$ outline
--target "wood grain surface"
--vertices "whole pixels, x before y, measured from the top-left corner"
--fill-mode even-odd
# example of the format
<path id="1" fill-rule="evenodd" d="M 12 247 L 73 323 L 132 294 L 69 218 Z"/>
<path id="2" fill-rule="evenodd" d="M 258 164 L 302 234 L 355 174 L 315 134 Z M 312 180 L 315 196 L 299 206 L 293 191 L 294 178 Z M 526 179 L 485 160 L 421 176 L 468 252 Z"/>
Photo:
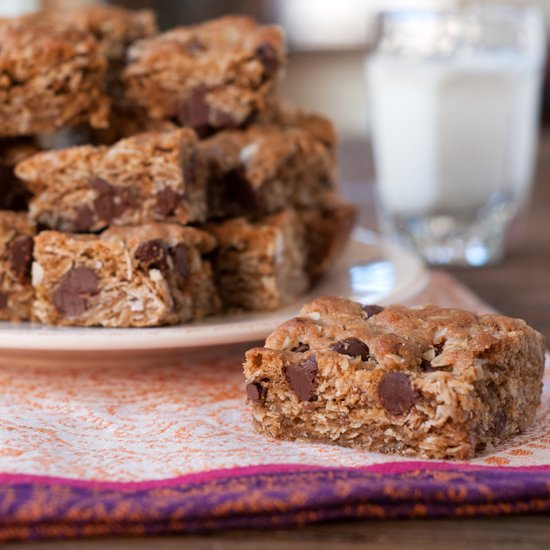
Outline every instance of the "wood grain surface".
<path id="1" fill-rule="evenodd" d="M 121 549 L 150 549 L 171 550 L 176 548 L 230 550 L 237 549 L 327 549 L 342 550 L 350 548 L 414 549 L 443 548 L 450 550 L 461 548 L 481 548 L 491 550 L 550 548 L 550 517 L 545 516 L 469 519 L 421 520 L 394 520 L 342 522 L 304 528 L 265 532 L 241 531 L 189 536 L 185 537 L 100 539 L 79 541 L 11 544 L 5 546 L 27 550 L 43 550 L 73 548 L 80 550 Z M 526 222 L 524 239 L 501 264 L 485 268 L 449 270 L 459 279 L 492 305 L 508 315 L 522 317 L 539 330 L 550 340 L 550 133 L 545 133 L 541 138 L 532 208 Z M 344 193 L 362 206 L 361 223 L 376 228 L 372 202 L 372 172 L 365 141 L 344 141 L 341 157 Z"/>

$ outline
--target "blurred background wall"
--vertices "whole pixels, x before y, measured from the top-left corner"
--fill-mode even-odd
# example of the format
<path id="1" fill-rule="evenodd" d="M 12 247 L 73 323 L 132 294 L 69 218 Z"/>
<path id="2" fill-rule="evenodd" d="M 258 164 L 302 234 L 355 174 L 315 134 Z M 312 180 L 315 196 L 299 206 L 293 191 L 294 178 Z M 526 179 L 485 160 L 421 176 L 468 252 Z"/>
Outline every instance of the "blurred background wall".
<path id="1" fill-rule="evenodd" d="M 41 8 L 75 7 L 83 4 L 104 3 L 119 5 L 129 8 L 150 8 L 158 11 L 160 27 L 164 29 L 180 24 L 188 24 L 229 13 L 242 13 L 251 15 L 263 22 L 280 24 L 285 28 L 288 38 L 290 61 L 286 76 L 281 85 L 282 93 L 291 100 L 309 109 L 325 113 L 333 119 L 343 135 L 361 135 L 368 131 L 368 112 L 366 106 L 364 72 L 364 58 L 375 35 L 377 14 L 382 10 L 443 7 L 467 3 L 477 3 L 463 0 L 114 0 L 110 1 L 92 0 L 1 0 L 0 5 L 0 14 L 11 15 Z M 550 27 L 550 0 L 535 2 L 513 0 L 506 3 L 539 4 L 546 14 L 547 28 Z M 550 110 L 546 100 L 545 111 Z"/>

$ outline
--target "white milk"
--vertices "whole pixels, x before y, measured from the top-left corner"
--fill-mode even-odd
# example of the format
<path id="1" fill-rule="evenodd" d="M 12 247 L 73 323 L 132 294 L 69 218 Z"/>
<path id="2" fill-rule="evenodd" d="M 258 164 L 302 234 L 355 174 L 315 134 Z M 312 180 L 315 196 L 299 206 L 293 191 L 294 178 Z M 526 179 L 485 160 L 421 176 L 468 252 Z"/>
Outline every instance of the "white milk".
<path id="1" fill-rule="evenodd" d="M 467 58 L 423 59 L 387 56 L 381 53 L 372 56 L 367 63 L 367 79 L 378 190 L 383 209 L 398 215 L 455 214 L 482 207 L 494 193 L 502 194 L 515 203 L 523 201 L 528 191 L 532 175 L 536 135 L 540 68 L 531 60 L 520 55 L 484 52 Z"/>

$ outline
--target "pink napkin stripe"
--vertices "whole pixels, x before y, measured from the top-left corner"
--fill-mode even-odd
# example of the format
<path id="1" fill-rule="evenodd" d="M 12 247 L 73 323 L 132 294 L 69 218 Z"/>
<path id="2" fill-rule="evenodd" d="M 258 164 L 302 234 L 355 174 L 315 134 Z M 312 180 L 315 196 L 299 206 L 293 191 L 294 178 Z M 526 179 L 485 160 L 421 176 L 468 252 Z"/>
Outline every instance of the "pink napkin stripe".
<path id="1" fill-rule="evenodd" d="M 427 461 L 409 461 L 405 462 L 390 462 L 358 467 L 329 467 L 313 465 L 295 464 L 270 464 L 218 469 L 158 480 L 134 481 L 120 481 L 86 480 L 71 478 L 14 473 L 0 473 L 0 485 L 8 485 L 24 483 L 35 485 L 62 485 L 74 487 L 83 487 L 91 489 L 118 490 L 146 490 L 179 486 L 186 484 L 197 484 L 206 483 L 216 480 L 237 478 L 258 475 L 273 475 L 296 472 L 368 471 L 379 474 L 393 475 L 416 471 L 497 471 L 514 473 L 525 472 L 550 472 L 550 465 L 524 466 L 517 467 L 503 466 L 480 466 L 467 463 L 458 463 Z"/>

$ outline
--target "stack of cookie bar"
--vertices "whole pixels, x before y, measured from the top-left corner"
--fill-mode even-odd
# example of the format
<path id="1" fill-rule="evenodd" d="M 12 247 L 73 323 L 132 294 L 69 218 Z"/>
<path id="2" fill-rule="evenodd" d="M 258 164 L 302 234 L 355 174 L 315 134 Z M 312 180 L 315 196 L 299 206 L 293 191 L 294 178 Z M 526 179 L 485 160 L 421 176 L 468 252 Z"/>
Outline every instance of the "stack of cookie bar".
<path id="1" fill-rule="evenodd" d="M 121 327 L 175 324 L 226 311 L 274 309 L 290 302 L 310 288 L 334 262 L 349 235 L 356 211 L 340 199 L 336 188 L 335 134 L 330 121 L 282 104 L 275 88 L 285 62 L 284 38 L 278 26 L 262 26 L 245 17 L 227 17 L 158 34 L 153 13 L 104 6 L 59 13 L 42 13 L 0 22 L 0 209 L 0 305 L 0 319 L 20 320 L 33 319 L 47 324 Z M 65 142 L 65 148 L 47 149 L 58 142 Z"/>

